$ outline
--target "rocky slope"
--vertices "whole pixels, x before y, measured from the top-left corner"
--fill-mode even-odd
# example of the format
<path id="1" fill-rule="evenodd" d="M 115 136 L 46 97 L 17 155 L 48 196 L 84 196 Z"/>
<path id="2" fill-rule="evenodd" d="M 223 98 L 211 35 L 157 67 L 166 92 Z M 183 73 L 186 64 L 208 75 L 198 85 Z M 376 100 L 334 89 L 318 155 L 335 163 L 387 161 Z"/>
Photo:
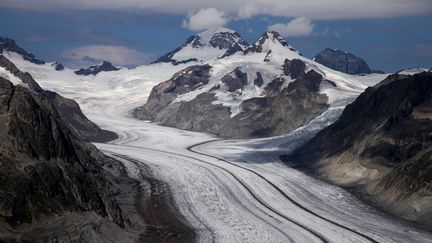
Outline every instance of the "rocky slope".
<path id="1" fill-rule="evenodd" d="M 241 138 L 270 136 L 285 133 L 298 127 L 313 119 L 328 108 L 326 95 L 317 93 L 323 77 L 314 71 L 305 72 L 305 66 L 302 61 L 296 59 L 292 61 L 286 60 L 284 67 L 286 75 L 296 76 L 296 81 L 292 82 L 285 88 L 281 89 L 286 80 L 282 78 L 275 78 L 264 88 L 265 96 L 248 99 L 241 103 L 241 112 L 232 117 L 229 108 L 220 104 L 213 104 L 216 99 L 214 91 L 225 88 L 227 92 L 235 92 L 244 88 L 249 83 L 257 87 L 263 86 L 263 82 L 258 72 L 256 80 L 248 80 L 248 76 L 238 68 L 221 79 L 223 87 L 217 86 L 207 92 L 200 93 L 196 98 L 191 101 L 178 103 L 172 103 L 178 96 L 192 91 L 201 86 L 209 83 L 210 65 L 193 66 L 176 74 L 172 79 L 160 84 L 153 89 L 145 106 L 134 111 L 138 118 L 151 120 L 155 122 L 188 130 L 211 132 L 221 136 Z"/>
<path id="2" fill-rule="evenodd" d="M 98 65 L 92 66 L 86 69 L 82 69 L 75 71 L 75 74 L 80 75 L 86 75 L 84 76 L 91 75 L 96 75 L 101 72 L 117 71 L 120 70 L 120 69 L 112 65 L 110 62 L 105 61 Z M 62 66 L 57 65 L 56 64 L 55 69 L 59 71 L 63 69 Z"/>
<path id="3" fill-rule="evenodd" d="M 125 218 L 113 197 L 109 179 L 106 179 L 102 167 L 103 155 L 93 146 L 80 140 L 64 125 L 50 100 L 44 96 L 32 93 L 24 87 L 14 85 L 4 78 L 0 78 L 0 135 L 1 139 L 0 148 L 0 175 L 1 193 L 0 212 L 1 224 L 13 231 L 21 226 L 30 224 L 46 217 L 52 217 L 66 211 L 94 212 L 98 215 L 106 218 L 121 228 L 125 226 Z"/>
<path id="4" fill-rule="evenodd" d="M 137 118 L 148 120 L 164 125 L 189 130 L 213 133 L 221 136 L 235 138 L 245 138 L 275 136 L 289 132 L 307 123 L 327 110 L 331 102 L 349 97 L 356 93 L 360 93 L 365 87 L 361 82 L 345 82 L 345 77 L 310 60 L 304 57 L 290 45 L 276 32 L 266 32 L 254 43 L 243 50 L 228 56 L 211 59 L 204 62 L 199 62 L 177 73 L 170 79 L 154 87 L 145 105 L 136 109 L 133 113 Z M 332 94 L 331 98 L 326 94 Z"/>
<path id="5" fill-rule="evenodd" d="M 363 74 L 378 73 L 382 73 L 382 71 L 372 70 L 365 61 L 361 58 L 356 56 L 351 53 L 336 49 L 327 48 L 323 50 L 313 58 L 314 61 L 332 69 L 349 74 Z"/>
<path id="6" fill-rule="evenodd" d="M 396 74 L 389 77 L 375 86 L 368 89 L 351 104 L 347 106 L 338 121 L 321 131 L 312 139 L 289 155 L 280 157 L 285 161 L 292 165 L 306 168 L 313 173 L 334 183 L 351 189 L 363 198 L 373 202 L 381 207 L 406 219 L 416 221 L 432 229 L 432 108 L 432 72 L 424 72 L 413 76 Z"/>
<path id="7" fill-rule="evenodd" d="M 77 134 L 82 139 L 93 141 L 109 141 L 114 139 L 118 136 L 112 132 L 100 129 L 97 125 L 92 122 L 84 115 L 76 102 L 61 96 L 54 92 L 43 90 L 32 77 L 29 73 L 25 73 L 21 71 L 11 62 L 4 56 L 0 54 L 0 67 L 4 68 L 4 71 L 0 73 L 8 77 L 17 79 L 17 82 L 22 82 L 24 86 L 33 92 L 42 95 L 51 101 L 63 122 L 68 125 L 68 128 Z"/>

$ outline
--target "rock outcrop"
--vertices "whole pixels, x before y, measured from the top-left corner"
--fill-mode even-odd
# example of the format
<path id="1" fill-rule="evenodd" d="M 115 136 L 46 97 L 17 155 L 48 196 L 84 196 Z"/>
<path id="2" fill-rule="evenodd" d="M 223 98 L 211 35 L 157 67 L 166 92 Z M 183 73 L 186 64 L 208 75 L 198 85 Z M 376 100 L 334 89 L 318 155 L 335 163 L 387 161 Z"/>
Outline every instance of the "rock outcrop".
<path id="1" fill-rule="evenodd" d="M 352 54 L 341 50 L 335 49 L 326 48 L 314 57 L 313 60 L 325 66 L 338 71 L 349 74 L 362 74 L 379 73 L 383 73 L 382 71 L 372 70 L 368 65 L 363 59 Z"/>
<path id="2" fill-rule="evenodd" d="M 418 222 L 432 230 L 432 99 L 432 73 L 424 72 L 412 76 L 395 74 L 373 87 L 369 88 L 351 104 L 347 106 L 340 118 L 333 124 L 321 131 L 312 139 L 289 155 L 280 158 L 291 165 L 306 169 L 316 175 L 338 185 L 348 188 L 364 199 L 375 203 L 384 209 L 406 219 Z"/>
<path id="3" fill-rule="evenodd" d="M 98 65 L 92 66 L 86 69 L 82 69 L 75 71 L 75 74 L 80 75 L 88 76 L 89 75 L 96 75 L 101 72 L 117 71 L 121 69 L 112 65 L 110 62 L 105 61 Z"/>

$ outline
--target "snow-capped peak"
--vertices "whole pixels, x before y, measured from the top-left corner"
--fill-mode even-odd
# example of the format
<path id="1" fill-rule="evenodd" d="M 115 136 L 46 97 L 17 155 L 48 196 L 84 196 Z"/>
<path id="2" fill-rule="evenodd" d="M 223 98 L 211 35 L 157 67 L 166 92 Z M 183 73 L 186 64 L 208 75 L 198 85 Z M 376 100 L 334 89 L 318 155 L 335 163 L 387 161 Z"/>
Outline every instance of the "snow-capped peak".
<path id="1" fill-rule="evenodd" d="M 180 47 L 159 58 L 155 63 L 168 62 L 175 64 L 185 63 L 194 61 L 197 62 L 201 62 L 219 58 L 225 56 L 231 55 L 236 52 L 245 50 L 248 46 L 248 43 L 244 40 L 241 37 L 236 31 L 222 27 L 219 27 L 206 30 L 188 38 L 186 42 Z"/>
<path id="2" fill-rule="evenodd" d="M 247 53 L 251 52 L 266 53 L 270 51 L 275 52 L 275 51 L 288 49 L 293 52 L 295 52 L 299 54 L 299 52 L 294 49 L 278 32 L 274 31 L 268 31 L 263 34 L 259 39 L 246 50 L 246 54 Z"/>

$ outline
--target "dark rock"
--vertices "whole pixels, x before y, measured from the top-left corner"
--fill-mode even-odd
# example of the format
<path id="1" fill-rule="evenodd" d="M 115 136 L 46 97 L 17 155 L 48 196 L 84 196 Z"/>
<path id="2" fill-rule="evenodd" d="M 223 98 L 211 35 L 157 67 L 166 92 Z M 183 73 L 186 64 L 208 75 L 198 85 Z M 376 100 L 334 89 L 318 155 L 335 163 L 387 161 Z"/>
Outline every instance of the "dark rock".
<path id="1" fill-rule="evenodd" d="M 262 74 L 259 72 L 257 72 L 256 75 L 256 79 L 254 80 L 254 84 L 259 87 L 261 87 L 263 85 L 264 81 L 262 77 Z"/>
<path id="2" fill-rule="evenodd" d="M 92 211 L 108 219 L 121 227 L 125 226 L 125 220 L 119 207 L 114 199 L 109 180 L 105 179 L 102 167 L 104 156 L 94 146 L 79 139 L 64 125 L 49 99 L 19 86 L 14 86 L 7 80 L 0 78 L 0 102 L 2 106 L 0 116 L 1 129 L 0 160 L 0 179 L 2 187 L 0 191 L 0 215 L 9 225 L 20 225 L 24 223 L 30 223 L 39 218 L 53 216 L 66 211 Z"/>
<path id="3" fill-rule="evenodd" d="M 373 72 L 368 65 L 363 59 L 345 51 L 326 48 L 313 58 L 313 60 L 325 66 L 335 70 L 349 74 L 369 74 Z"/>
<path id="4" fill-rule="evenodd" d="M 291 76 L 292 79 L 296 79 L 300 77 L 301 75 L 305 73 L 306 66 L 304 62 L 298 59 L 295 59 L 291 60 L 285 59 L 283 68 L 284 72 L 285 75 L 290 76 Z"/>
<path id="5" fill-rule="evenodd" d="M 149 96 L 148 101 L 142 109 L 135 109 L 134 114 L 137 118 L 144 119 L 155 120 L 157 116 L 163 116 L 163 114 L 158 112 L 170 104 L 177 96 L 194 90 L 209 82 L 209 73 L 212 66 L 206 65 L 195 65 L 187 68 L 173 75 L 173 77 L 169 80 L 159 84 L 153 88 Z"/>
<path id="6" fill-rule="evenodd" d="M 52 64 L 52 67 L 53 65 L 56 71 L 61 71 L 65 69 L 65 67 L 60 63 L 56 63 L 58 62 Z"/>
<path id="7" fill-rule="evenodd" d="M 227 49 L 231 47 L 236 44 L 241 47 L 242 46 L 248 46 L 249 44 L 244 40 L 241 37 L 237 32 L 232 33 L 230 32 L 219 32 L 212 36 L 212 37 L 209 42 L 211 46 L 216 48 L 223 49 Z"/>
<path id="8" fill-rule="evenodd" d="M 281 91 L 281 88 L 283 84 L 284 84 L 286 80 L 284 78 L 278 77 L 276 78 L 275 78 L 269 83 L 264 88 L 267 93 L 272 95 L 277 94 Z"/>
<path id="9" fill-rule="evenodd" d="M 92 66 L 86 69 L 81 69 L 77 71 L 75 71 L 75 74 L 80 75 L 86 75 L 84 76 L 91 75 L 96 75 L 101 72 L 116 71 L 120 70 L 120 69 L 112 65 L 110 62 L 104 61 L 102 64 L 98 65 Z"/>
<path id="10" fill-rule="evenodd" d="M 266 55 L 263 61 L 266 62 L 270 62 L 272 53 L 272 50 L 269 50 Z"/>
<path id="11" fill-rule="evenodd" d="M 340 118 L 333 124 L 319 132 L 315 137 L 294 151 L 291 155 L 282 157 L 283 160 L 291 164 L 303 167 L 336 184 L 352 188 L 364 199 L 373 201 L 383 208 L 404 218 L 422 223 L 428 227 L 432 228 L 432 222 L 426 219 L 431 217 L 432 203 L 431 198 L 432 188 L 429 186 L 432 182 L 432 73 L 424 72 L 413 76 L 401 75 L 391 75 L 376 86 L 369 88 L 351 104 L 347 106 Z"/>
<path id="12" fill-rule="evenodd" d="M 228 91 L 230 92 L 233 92 L 239 89 L 243 89 L 244 86 L 248 83 L 247 74 L 242 72 L 240 68 L 236 68 L 233 72 L 234 73 L 226 75 L 222 78 L 222 82 L 228 87 Z"/>
<path id="13" fill-rule="evenodd" d="M 189 45 L 194 48 L 199 48 L 205 46 L 209 46 L 220 49 L 226 49 L 225 53 L 219 58 L 223 58 L 244 50 L 249 44 L 244 40 L 241 37 L 237 32 L 224 31 L 220 32 L 216 32 L 210 39 L 208 43 L 204 43 L 199 33 L 188 38 L 184 44 L 174 50 L 167 53 L 159 58 L 152 63 L 171 63 L 177 65 L 196 61 L 200 61 L 195 58 L 190 58 L 186 60 L 173 60 L 174 55 L 180 51 L 185 47 Z"/>
<path id="14" fill-rule="evenodd" d="M 243 52 L 244 51 L 243 46 L 236 42 L 232 44 L 220 58 L 224 58 L 232 55 L 239 52 Z"/>
<path id="15" fill-rule="evenodd" d="M 18 46 L 14 40 L 12 39 L 0 37 L 0 53 L 4 53 L 4 51 L 14 52 L 19 54 L 26 60 L 36 64 L 45 64 L 45 62 L 36 58 L 34 55 L 28 52 L 22 48 Z"/>
<path id="16" fill-rule="evenodd" d="M 257 53 L 261 53 L 263 50 L 263 44 L 268 40 L 278 43 L 279 43 L 283 46 L 288 48 L 293 51 L 298 52 L 290 46 L 280 34 L 274 31 L 268 31 L 270 32 L 265 32 L 257 41 L 245 50 L 245 54 L 253 52 Z"/>
<path id="17" fill-rule="evenodd" d="M 315 92 L 319 92 L 319 87 L 321 83 L 322 79 L 322 77 L 320 74 L 313 70 L 311 70 L 302 77 L 301 77 L 288 85 L 288 90 L 289 92 L 302 89 L 306 89 L 308 91 Z"/>

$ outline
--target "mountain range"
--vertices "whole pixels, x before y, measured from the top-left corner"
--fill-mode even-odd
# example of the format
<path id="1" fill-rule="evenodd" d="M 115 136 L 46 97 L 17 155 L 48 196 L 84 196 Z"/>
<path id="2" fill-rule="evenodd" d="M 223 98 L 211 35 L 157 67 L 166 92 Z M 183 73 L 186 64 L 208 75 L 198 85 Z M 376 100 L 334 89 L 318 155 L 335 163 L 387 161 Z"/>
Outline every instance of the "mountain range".
<path id="1" fill-rule="evenodd" d="M 53 232 L 61 240 L 72 236 L 83 227 L 83 241 L 109 241 L 145 239 L 150 240 L 171 240 L 173 230 L 190 232 L 188 226 L 180 222 L 171 223 L 158 219 L 168 212 L 150 203 L 142 209 L 124 202 L 135 201 L 140 187 L 138 182 L 126 176 L 125 168 L 119 162 L 107 157 L 89 142 L 108 142 L 122 135 L 102 129 L 86 117 L 77 103 L 54 92 L 43 89 L 36 80 L 44 79 L 45 84 L 66 80 L 86 85 L 81 88 L 99 98 L 94 84 L 102 83 L 113 97 L 125 87 L 132 87 L 131 96 L 123 99 L 121 114 L 171 127 L 214 134 L 221 137 L 238 139 L 283 136 L 321 118 L 326 112 L 344 110 L 337 121 L 322 130 L 318 134 L 291 153 L 280 157 L 283 162 L 329 182 L 346 188 L 362 199 L 398 216 L 431 228 L 432 205 L 431 196 L 431 108 L 432 82 L 431 69 L 404 70 L 390 75 L 371 69 L 363 59 L 339 50 L 325 49 L 313 59 L 306 58 L 275 31 L 264 32 L 253 44 L 247 43 L 237 32 L 222 27 L 202 32 L 189 38 L 181 46 L 161 57 L 151 64 L 129 69 L 117 67 L 108 62 L 78 70 L 71 70 L 59 63 L 46 63 L 18 46 L 12 39 L 0 38 L 0 121 L 1 125 L 0 162 L 0 176 L 2 200 L 0 207 L 1 224 L 8 232 L 0 231 L 0 238 L 11 239 L 16 237 L 12 229 L 25 240 L 53 240 Z M 38 237 L 38 224 L 61 214 L 63 221 L 79 222 L 65 232 L 51 225 L 55 230 L 45 228 L 42 235 Z M 137 215 L 150 223 L 161 226 L 163 234 L 150 236 Z M 103 239 L 104 234 L 111 230 L 118 238 Z M 152 194 L 144 194 L 145 201 L 153 202 Z M 102 107 L 85 107 L 88 112 Z M 120 191 L 132 191 L 129 197 Z M 193 237 L 189 232 L 180 237 Z M 95 230 L 97 222 L 104 226 Z M 153 181 L 147 177 L 141 183 Z M 120 88 L 117 83 L 127 84 Z M 25 224 L 32 225 L 27 231 Z"/>
<path id="2" fill-rule="evenodd" d="M 223 137 L 244 138 L 274 136 L 287 133 L 309 122 L 327 110 L 331 105 L 346 102 L 362 92 L 367 86 L 361 77 L 339 73 L 303 56 L 289 44 L 276 32 L 266 32 L 253 44 L 246 46 L 246 42 L 235 32 L 224 29 L 208 30 L 189 39 L 186 44 L 178 48 L 173 52 L 159 58 L 159 62 L 170 61 L 164 57 L 171 56 L 177 58 L 175 63 L 190 62 L 189 66 L 173 75 L 171 79 L 154 87 L 145 105 L 134 110 L 135 117 L 182 129 L 213 133 Z M 230 48 L 234 45 L 243 46 L 238 51 L 231 53 Z M 194 60 L 190 58 L 200 52 L 200 60 Z M 378 81 L 380 75 L 370 78 Z M 222 41 L 223 36 L 226 40 Z"/>

